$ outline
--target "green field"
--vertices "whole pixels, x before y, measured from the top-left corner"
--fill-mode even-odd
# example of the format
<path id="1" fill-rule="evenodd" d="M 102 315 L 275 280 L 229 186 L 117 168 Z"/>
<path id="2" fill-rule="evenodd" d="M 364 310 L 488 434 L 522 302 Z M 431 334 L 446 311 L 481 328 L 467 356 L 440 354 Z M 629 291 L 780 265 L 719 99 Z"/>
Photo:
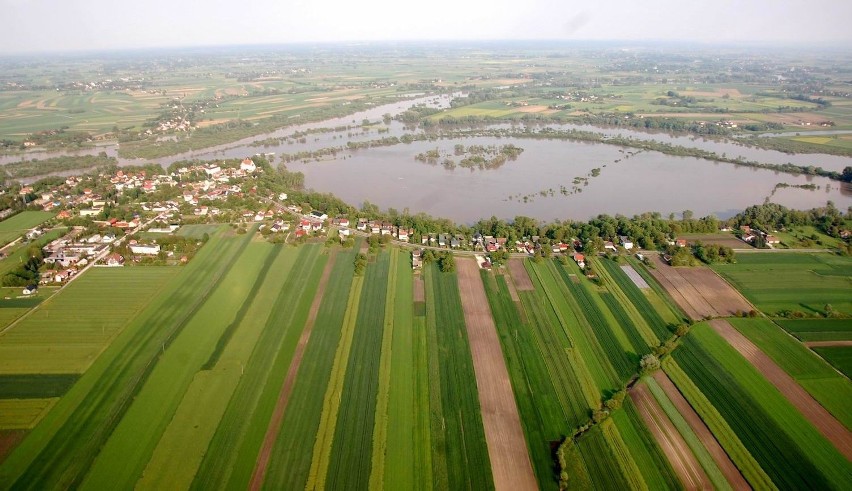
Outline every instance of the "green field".
<path id="1" fill-rule="evenodd" d="M 429 334 L 430 401 L 432 437 L 433 487 L 439 489 L 457 489 L 468 488 L 489 489 L 494 487 L 482 423 L 473 367 L 455 273 L 443 273 L 433 264 L 425 269 L 427 313 L 427 327 Z"/>
<path id="2" fill-rule="evenodd" d="M 181 226 L 176 232 L 176 235 L 198 239 L 200 239 L 206 234 L 212 236 L 218 232 L 222 231 L 225 228 L 220 224 L 190 224 Z"/>
<path id="3" fill-rule="evenodd" d="M 80 379 L 31 433 L 0 466 L 0 483 L 25 485 L 37 488 L 80 485 L 96 457 L 145 383 L 166 347 L 172 343 L 215 288 L 216 283 L 228 271 L 247 242 L 241 239 L 213 239 L 187 268 L 179 268 L 165 287 L 161 287 L 146 309 L 130 313 L 126 326 L 118 325 L 113 329 L 120 331 L 114 340 L 85 372 Z M 90 274 L 117 275 L 137 268 L 93 270 Z M 99 281 L 90 283 L 89 288 L 109 289 L 109 284 Z M 106 325 L 96 338 L 101 344 L 106 333 Z M 79 309 L 78 302 L 68 301 L 68 309 Z M 87 278 L 83 277 L 71 285 L 78 288 Z M 152 268 L 148 275 L 157 275 L 158 268 Z M 96 324 L 88 330 L 101 330 L 101 325 Z M 85 297 L 91 302 L 97 302 L 90 294 Z M 61 299 L 71 288 L 54 298 Z M 55 324 L 44 322 L 45 326 L 56 328 Z M 49 309 L 39 309 L 37 313 L 42 314 Z M 28 319 L 40 320 L 40 316 L 32 316 Z M 119 309 L 120 305 L 112 304 L 111 308 Z M 89 305 L 88 313 L 95 309 Z"/>
<path id="4" fill-rule="evenodd" d="M 738 254 L 736 264 L 716 264 L 712 268 L 720 273 L 762 311 L 769 314 L 786 311 L 798 311 L 808 315 L 823 314 L 828 303 L 835 311 L 852 314 L 852 258 L 823 254 L 776 253 L 768 254 L 753 254 Z"/>
<path id="5" fill-rule="evenodd" d="M 130 320 L 138 315 L 179 271 L 175 268 L 147 267 L 143 268 L 95 268 L 73 282 L 60 293 L 41 303 L 39 308 L 13 328 L 0 335 L 0 374 L 83 373 L 123 330 Z"/>
<path id="6" fill-rule="evenodd" d="M 845 346 L 838 347 L 817 347 L 813 348 L 814 351 L 848 378 L 852 375 L 852 348 Z"/>
<path id="7" fill-rule="evenodd" d="M 728 322 L 753 342 L 806 390 L 823 406 L 848 428 L 852 428 L 852 413 L 849 409 L 849 401 L 852 401 L 852 384 L 847 377 L 842 376 L 802 344 L 767 319 L 733 319 Z"/>
<path id="8" fill-rule="evenodd" d="M 778 319 L 775 322 L 788 332 L 802 341 L 837 341 L 852 340 L 852 320 L 848 319 L 810 319 L 794 320 Z"/>
<path id="9" fill-rule="evenodd" d="M 674 358 L 682 369 L 718 411 L 766 473 L 779 488 L 813 486 L 825 489 L 842 489 L 848 481 L 850 470 L 848 461 L 748 362 L 723 339 L 703 323 L 693 327 L 680 348 L 675 351 Z"/>
<path id="10" fill-rule="evenodd" d="M 50 212 L 32 211 L 24 211 L 15 215 L 0 222 L 0 246 L 3 246 L 22 236 L 29 230 L 54 217 L 55 213 Z"/>

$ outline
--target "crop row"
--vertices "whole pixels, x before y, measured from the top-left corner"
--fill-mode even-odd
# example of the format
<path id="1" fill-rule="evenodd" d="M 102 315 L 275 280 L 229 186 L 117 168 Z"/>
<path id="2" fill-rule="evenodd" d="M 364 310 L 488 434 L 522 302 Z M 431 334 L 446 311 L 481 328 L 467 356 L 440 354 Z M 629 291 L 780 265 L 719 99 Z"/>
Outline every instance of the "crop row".
<path id="1" fill-rule="evenodd" d="M 429 329 L 435 329 L 438 350 L 430 351 L 430 364 L 436 363 L 438 368 L 441 398 L 441 417 L 432 428 L 434 436 L 442 439 L 433 440 L 433 462 L 443 458 L 446 463 L 446 483 L 436 482 L 443 477 L 436 472 L 435 485 L 440 489 L 489 489 L 494 487 L 482 421 L 473 365 L 456 277 L 455 273 L 442 273 L 433 263 L 426 271 L 427 288 L 427 321 Z M 429 293 L 434 297 L 434 302 L 428 302 Z"/>
<path id="2" fill-rule="evenodd" d="M 597 425 L 578 439 L 576 444 L 582 457 L 582 461 L 595 488 L 600 489 L 631 489 L 627 479 L 619 465 L 613 465 L 617 458 L 612 452 L 600 425 Z"/>
<path id="3" fill-rule="evenodd" d="M 842 488 L 848 480 L 848 463 L 784 397 L 726 342 L 704 325 L 695 326 L 674 355 L 678 364 L 728 423 L 755 459 L 778 487 L 785 488 L 815 487 L 825 489 Z"/>

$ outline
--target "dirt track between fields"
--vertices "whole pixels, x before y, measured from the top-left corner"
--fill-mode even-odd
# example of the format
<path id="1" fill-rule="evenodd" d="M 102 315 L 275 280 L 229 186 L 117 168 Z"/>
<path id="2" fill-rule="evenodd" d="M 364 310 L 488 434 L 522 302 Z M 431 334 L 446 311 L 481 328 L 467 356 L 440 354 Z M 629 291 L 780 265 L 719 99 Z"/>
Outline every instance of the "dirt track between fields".
<path id="1" fill-rule="evenodd" d="M 653 376 L 696 435 L 715 461 L 725 478 L 734 490 L 752 489 L 748 483 L 709 429 L 703 421 L 669 378 L 663 371 L 659 370 Z"/>
<path id="2" fill-rule="evenodd" d="M 845 347 L 852 346 L 852 340 L 834 340 L 832 341 L 808 341 L 803 343 L 805 346 L 810 348 L 815 347 Z"/>
<path id="3" fill-rule="evenodd" d="M 715 320 L 710 322 L 711 327 L 742 355 L 796 407 L 806 419 L 810 421 L 822 435 L 834 445 L 848 460 L 852 461 L 852 433 L 822 406 L 791 377 L 772 360 L 747 338 L 735 329 L 726 320 Z"/>
<path id="4" fill-rule="evenodd" d="M 754 308 L 743 296 L 727 283 L 712 270 L 706 267 L 672 267 L 667 264 L 656 254 L 649 255 L 657 268 L 649 270 L 652 274 L 687 315 L 694 320 L 699 320 L 706 317 L 729 316 L 734 315 L 737 311 L 748 312 Z"/>
<path id="5" fill-rule="evenodd" d="M 261 488 L 270 458 L 272 449 L 279 433 L 284 415 L 304 353 L 312 332 L 330 275 L 336 259 L 336 251 L 332 250 L 322 273 L 318 287 L 311 305 L 305 325 L 297 345 L 277 401 L 276 406 L 266 432 L 262 446 L 258 456 L 249 486 L 249 490 L 256 491 Z"/>
<path id="6" fill-rule="evenodd" d="M 519 291 L 531 291 L 535 289 L 528 274 L 524 266 L 524 259 L 520 258 L 511 258 L 508 262 L 508 269 L 513 280 L 515 288 Z"/>
<path id="7" fill-rule="evenodd" d="M 487 446 L 496 490 L 514 491 L 537 490 L 538 486 L 529 457 L 519 415 L 496 329 L 479 272 L 479 268 L 474 259 L 457 258 L 458 281 L 461 299 L 471 350 Z"/>
<path id="8" fill-rule="evenodd" d="M 638 384 L 628 393 L 635 404 L 642 419 L 662 450 L 685 489 L 690 490 L 714 489 L 711 481 L 700 465 L 689 447 L 652 395 L 646 385 Z"/>

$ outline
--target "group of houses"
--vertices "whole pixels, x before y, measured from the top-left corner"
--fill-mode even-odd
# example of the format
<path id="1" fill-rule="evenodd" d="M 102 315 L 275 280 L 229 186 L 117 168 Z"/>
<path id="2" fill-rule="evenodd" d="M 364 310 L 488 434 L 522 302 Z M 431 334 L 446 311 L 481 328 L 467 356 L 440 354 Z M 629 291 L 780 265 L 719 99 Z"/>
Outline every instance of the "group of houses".
<path id="1" fill-rule="evenodd" d="M 739 238 L 750 245 L 754 245 L 758 237 L 762 238 L 765 244 L 770 245 L 776 245 L 781 243 L 780 239 L 778 237 L 747 225 L 740 226 L 741 237 Z"/>

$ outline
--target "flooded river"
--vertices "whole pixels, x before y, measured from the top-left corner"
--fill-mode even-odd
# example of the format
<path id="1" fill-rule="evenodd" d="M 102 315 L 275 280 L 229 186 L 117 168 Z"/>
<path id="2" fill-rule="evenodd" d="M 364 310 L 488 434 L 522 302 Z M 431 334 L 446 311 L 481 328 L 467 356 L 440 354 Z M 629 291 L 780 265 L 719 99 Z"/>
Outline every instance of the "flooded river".
<path id="1" fill-rule="evenodd" d="M 678 214 L 687 209 L 699 216 L 714 214 L 724 219 L 749 206 L 769 200 L 792 208 L 805 209 L 825 205 L 830 199 L 841 211 L 852 205 L 852 187 L 823 177 L 801 176 L 686 157 L 677 157 L 650 151 L 643 151 L 606 144 L 512 138 L 474 137 L 412 143 L 358 150 L 346 150 L 327 160 L 289 163 L 287 168 L 305 173 L 307 186 L 317 191 L 330 192 L 358 207 L 366 200 L 383 208 L 424 212 L 466 223 L 489 217 L 512 218 L 520 214 L 544 220 L 569 219 L 584 220 L 601 213 L 631 215 L 649 211 Z M 224 145 L 155 160 L 164 166 L 181 159 L 240 158 L 262 152 L 279 155 L 343 146 L 348 142 L 366 141 L 421 132 L 396 122 L 360 127 L 364 119 L 379 123 L 384 114 L 398 114 L 414 104 L 425 103 L 434 107 L 448 107 L 451 96 L 435 96 L 386 105 L 344 117 L 289 128 Z M 747 147 L 735 142 L 618 129 L 568 125 L 546 125 L 555 129 L 576 129 L 692 147 L 763 163 L 807 165 L 838 171 L 852 164 L 852 158 L 809 154 L 790 155 L 780 152 Z M 502 145 L 510 143 L 525 150 L 517 159 L 491 170 L 448 169 L 414 160 L 416 154 L 435 149 L 450 155 L 455 145 Z M 308 134 L 301 142 L 289 137 L 298 131 L 345 127 L 342 131 Z M 116 146 L 103 146 L 83 152 L 116 155 Z M 779 183 L 794 185 L 813 184 L 818 189 L 776 188 Z M 270 138 L 282 139 L 266 147 L 254 143 Z M 118 159 L 122 165 L 145 163 L 138 160 Z M 44 158 L 55 154 L 28 154 L 28 158 Z M 15 161 L 21 157 L 2 157 L 0 163 Z M 597 177 L 590 176 L 593 168 L 601 169 Z"/>

